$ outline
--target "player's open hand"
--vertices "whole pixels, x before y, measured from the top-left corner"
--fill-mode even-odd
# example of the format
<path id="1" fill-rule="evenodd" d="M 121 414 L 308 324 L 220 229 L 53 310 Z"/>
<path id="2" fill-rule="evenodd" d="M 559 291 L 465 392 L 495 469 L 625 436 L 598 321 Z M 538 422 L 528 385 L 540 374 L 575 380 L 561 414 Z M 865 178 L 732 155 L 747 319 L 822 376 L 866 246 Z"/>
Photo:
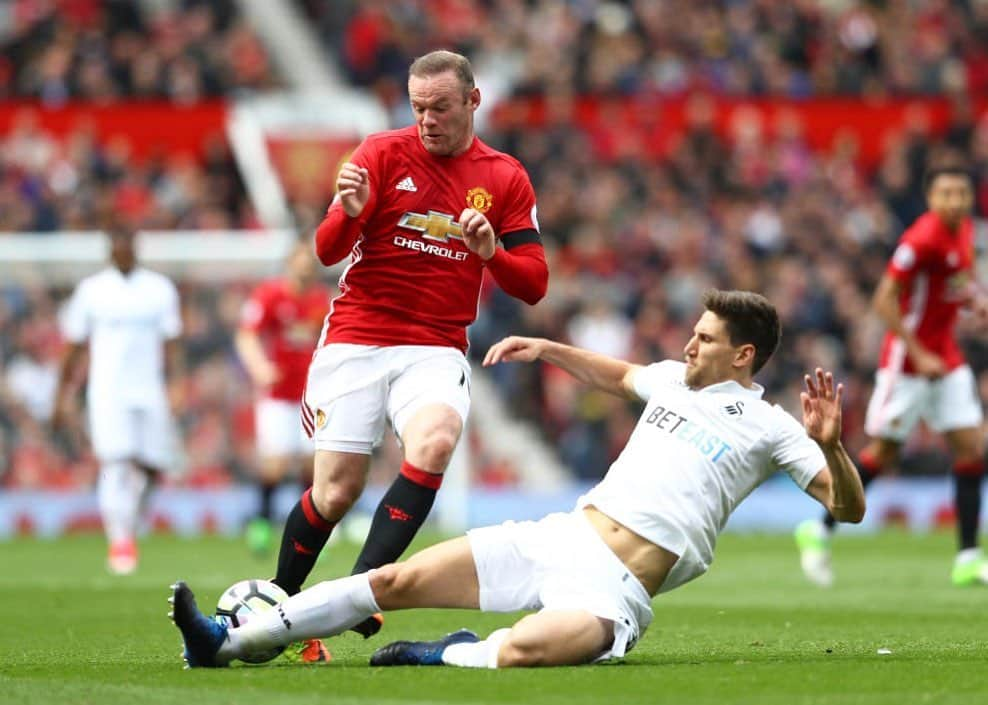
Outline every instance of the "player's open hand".
<path id="1" fill-rule="evenodd" d="M 516 336 L 510 336 L 492 345 L 485 356 L 483 366 L 491 366 L 500 362 L 531 362 L 538 359 L 543 348 L 545 341 L 541 339 Z"/>
<path id="2" fill-rule="evenodd" d="M 342 206 L 346 214 L 351 217 L 358 217 L 368 202 L 370 193 L 369 178 L 369 173 L 367 169 L 350 162 L 345 162 L 342 166 L 336 181 L 337 194 L 341 201 Z"/>
<path id="3" fill-rule="evenodd" d="M 485 261 L 491 258 L 494 254 L 496 246 L 496 241 L 493 228 L 485 215 L 474 209 L 468 208 L 462 211 L 458 220 L 461 227 L 463 240 L 468 249 L 480 256 Z"/>
<path id="4" fill-rule="evenodd" d="M 803 413 L 803 422 L 809 437 L 823 446 L 832 446 L 839 442 L 841 437 L 841 407 L 843 391 L 843 384 L 835 385 L 832 373 L 818 367 L 813 375 L 804 375 L 805 390 L 800 394 Z"/>

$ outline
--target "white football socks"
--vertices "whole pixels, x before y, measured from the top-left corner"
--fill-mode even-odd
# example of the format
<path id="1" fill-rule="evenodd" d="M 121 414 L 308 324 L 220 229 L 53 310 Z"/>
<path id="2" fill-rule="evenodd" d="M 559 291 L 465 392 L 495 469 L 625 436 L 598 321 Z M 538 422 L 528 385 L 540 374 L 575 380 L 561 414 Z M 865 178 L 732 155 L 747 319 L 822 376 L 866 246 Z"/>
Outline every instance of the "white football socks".
<path id="1" fill-rule="evenodd" d="M 331 636 L 341 633 L 380 610 L 370 587 L 369 572 L 315 584 L 269 610 L 254 616 L 242 627 L 229 629 L 228 638 L 217 654 L 218 661 L 230 660 L 244 654 L 262 651 L 301 640 Z"/>
<path id="2" fill-rule="evenodd" d="M 147 489 L 149 482 L 147 475 L 127 461 L 115 461 L 102 464 L 100 471 L 98 485 L 98 500 L 106 537 L 110 543 L 134 539 L 137 532 L 142 497 Z"/>
<path id="3" fill-rule="evenodd" d="M 507 628 L 502 628 L 490 634 L 485 640 L 473 643 L 465 643 L 453 644 L 445 648 L 442 655 L 442 660 L 445 665 L 472 668 L 485 668 L 496 669 L 498 665 L 498 655 L 501 646 L 511 630 Z"/>

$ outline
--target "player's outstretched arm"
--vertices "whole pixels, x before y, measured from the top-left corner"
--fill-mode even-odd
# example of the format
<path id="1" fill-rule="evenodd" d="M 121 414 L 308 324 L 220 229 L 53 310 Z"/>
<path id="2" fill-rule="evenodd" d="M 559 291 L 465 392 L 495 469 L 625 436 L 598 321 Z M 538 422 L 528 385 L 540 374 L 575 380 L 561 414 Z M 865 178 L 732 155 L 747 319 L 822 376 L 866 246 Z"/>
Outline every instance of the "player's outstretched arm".
<path id="1" fill-rule="evenodd" d="M 531 362 L 540 359 L 561 368 L 580 381 L 618 396 L 634 399 L 639 398 L 634 390 L 633 375 L 640 366 L 583 349 L 540 338 L 530 338 L 518 336 L 511 336 L 496 343 L 489 349 L 483 362 L 485 367 L 504 362 Z"/>
<path id="2" fill-rule="evenodd" d="M 841 407 L 843 392 L 843 384 L 835 385 L 832 373 L 816 368 L 814 375 L 806 375 L 804 379 L 806 390 L 801 393 L 804 426 L 809 437 L 819 445 L 826 460 L 826 467 L 816 476 L 807 489 L 838 521 L 856 523 L 864 517 L 865 509 L 864 490 L 857 471 L 841 442 Z"/>

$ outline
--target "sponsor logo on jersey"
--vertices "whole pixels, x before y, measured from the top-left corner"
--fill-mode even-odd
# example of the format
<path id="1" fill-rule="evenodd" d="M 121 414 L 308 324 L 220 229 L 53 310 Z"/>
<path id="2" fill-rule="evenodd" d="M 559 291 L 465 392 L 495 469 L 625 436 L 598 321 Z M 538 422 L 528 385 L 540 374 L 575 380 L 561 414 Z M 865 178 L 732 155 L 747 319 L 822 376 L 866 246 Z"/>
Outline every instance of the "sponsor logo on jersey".
<path id="1" fill-rule="evenodd" d="M 431 255 L 459 261 L 465 261 L 469 255 L 468 251 L 457 249 L 450 247 L 449 238 L 462 240 L 462 230 L 460 224 L 453 220 L 453 216 L 443 213 L 431 210 L 426 214 L 407 212 L 401 216 L 398 226 L 421 232 L 423 239 L 435 241 L 443 245 L 424 242 L 421 240 L 408 238 L 401 235 L 396 235 L 392 243 L 397 246 Z"/>
<path id="2" fill-rule="evenodd" d="M 698 451 L 715 463 L 727 452 L 733 450 L 731 446 L 714 433 L 695 422 L 691 421 L 677 412 L 662 406 L 656 406 L 645 419 L 646 423 L 673 436 L 686 444 L 691 445 Z"/>
<path id="3" fill-rule="evenodd" d="M 465 261 L 469 254 L 466 250 L 455 250 L 451 248 L 408 238 L 398 235 L 393 239 L 393 244 L 397 246 L 435 256 L 437 256 L 456 261 Z"/>
<path id="4" fill-rule="evenodd" d="M 418 231 L 423 233 L 422 237 L 428 239 L 446 243 L 451 237 L 463 241 L 461 225 L 453 220 L 453 216 L 430 209 L 426 215 L 413 212 L 407 212 L 401 216 L 398 226 Z"/>
<path id="5" fill-rule="evenodd" d="M 416 192 L 417 188 L 414 182 L 410 176 L 406 176 L 395 186 L 396 190 L 403 190 L 411 192 Z"/>
<path id="6" fill-rule="evenodd" d="M 491 208 L 493 199 L 491 193 L 482 187 L 475 187 L 468 190 L 466 196 L 467 206 L 484 214 Z"/>

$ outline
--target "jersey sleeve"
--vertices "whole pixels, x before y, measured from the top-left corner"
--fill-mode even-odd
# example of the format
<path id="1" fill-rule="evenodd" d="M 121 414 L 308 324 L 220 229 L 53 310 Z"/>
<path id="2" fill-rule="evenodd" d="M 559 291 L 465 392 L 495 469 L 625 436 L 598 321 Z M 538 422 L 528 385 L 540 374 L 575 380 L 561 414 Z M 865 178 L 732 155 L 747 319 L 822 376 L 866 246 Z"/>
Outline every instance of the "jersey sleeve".
<path id="1" fill-rule="evenodd" d="M 370 219 L 376 210 L 379 190 L 386 177 L 381 171 L 380 166 L 383 160 L 378 158 L 379 148 L 370 140 L 364 140 L 350 157 L 349 161 L 368 170 L 369 186 L 369 198 L 359 216 L 351 218 L 344 212 L 341 200 L 338 194 L 334 195 L 323 220 L 317 228 L 315 235 L 315 247 L 316 253 L 322 263 L 328 266 L 340 261 L 350 253 L 363 227 Z"/>
<path id="2" fill-rule="evenodd" d="M 803 426 L 790 415 L 779 407 L 775 407 L 778 428 L 772 452 L 772 461 L 778 469 L 788 474 L 801 489 L 805 490 L 812 480 L 827 464 L 820 447 L 808 437 Z"/>
<path id="3" fill-rule="evenodd" d="M 512 175 L 509 188 L 510 188 L 511 200 L 502 216 L 496 233 L 499 238 L 510 233 L 529 230 L 539 231 L 535 193 L 529 177 L 522 166 L 518 164 Z"/>
<path id="4" fill-rule="evenodd" d="M 164 305 L 160 325 L 160 332 L 163 338 L 167 340 L 178 338 L 182 332 L 182 321 L 178 291 L 172 282 L 166 280 L 165 284 L 164 301 Z"/>
<path id="5" fill-rule="evenodd" d="M 886 274 L 898 282 L 905 284 L 910 283 L 918 271 L 922 270 L 928 255 L 918 231 L 915 227 L 906 231 L 902 237 L 886 267 Z"/>
<path id="6" fill-rule="evenodd" d="M 60 323 L 62 334 L 69 342 L 78 344 L 88 339 L 91 333 L 91 322 L 89 308 L 89 287 L 86 282 L 82 282 L 76 289 L 61 312 Z"/>
<path id="7" fill-rule="evenodd" d="M 648 400 L 659 388 L 673 384 L 682 383 L 683 377 L 682 364 L 670 359 L 642 367 L 637 370 L 632 379 L 635 393 L 643 400 Z"/>

